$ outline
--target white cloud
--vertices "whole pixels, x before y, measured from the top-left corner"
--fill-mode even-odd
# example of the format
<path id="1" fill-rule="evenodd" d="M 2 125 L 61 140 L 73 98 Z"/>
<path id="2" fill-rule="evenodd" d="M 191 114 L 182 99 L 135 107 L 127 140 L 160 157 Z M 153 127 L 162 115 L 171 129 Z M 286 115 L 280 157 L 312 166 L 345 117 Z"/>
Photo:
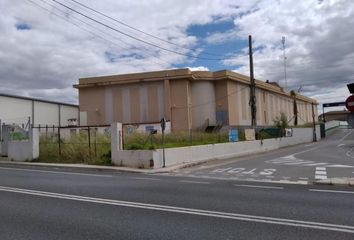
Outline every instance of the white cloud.
<path id="1" fill-rule="evenodd" d="M 281 42 L 281 37 L 286 36 L 287 73 L 289 88 L 296 89 L 301 85 L 304 94 L 318 98 L 322 101 L 344 98 L 348 95 L 345 84 L 354 81 L 353 65 L 354 61 L 353 41 L 354 37 L 354 4 L 349 0 L 308 1 L 278 0 L 227 1 L 223 0 L 184 0 L 178 1 L 168 0 L 132 1 L 124 0 L 120 1 L 108 0 L 103 1 L 79 0 L 81 2 L 144 31 L 188 48 L 198 48 L 199 38 L 187 33 L 188 27 L 234 19 L 235 28 L 213 33 L 205 39 L 208 44 L 220 44 L 237 39 L 247 39 L 249 33 L 253 35 L 255 50 L 254 54 L 255 74 L 258 79 L 276 81 L 284 85 L 284 79 Z M 59 10 L 46 4 L 56 4 L 50 0 L 30 0 L 49 9 L 49 13 L 25 0 L 1 0 L 0 5 L 2 12 L 0 19 L 0 92 L 16 94 L 72 102 L 77 102 L 77 93 L 72 87 L 81 77 L 116 74 L 132 72 L 168 69 L 177 64 L 184 66 L 197 65 L 194 69 L 205 70 L 209 69 L 192 59 L 164 51 L 123 36 L 92 22 L 86 25 L 82 22 L 90 21 L 56 5 Z M 223 63 L 231 69 L 248 74 L 248 49 L 244 48 L 242 54 L 237 54 Z M 188 54 L 192 54 L 190 50 L 177 48 L 142 34 L 134 32 L 134 36 L 167 48 Z M 133 30 L 99 17 L 100 20 L 129 34 L 133 34 Z M 32 29 L 18 31 L 15 24 L 27 23 Z M 58 0 L 63 3 L 72 6 L 72 0 Z M 95 33 L 94 36 L 81 28 Z M 73 22 L 82 28 L 69 24 Z M 82 11 L 77 5 L 75 9 Z M 55 15 L 63 16 L 64 20 Z"/>
<path id="2" fill-rule="evenodd" d="M 256 6 L 255 11 L 235 19 L 235 29 L 227 31 L 223 37 L 221 33 L 208 37 L 212 40 L 229 40 L 229 36 L 237 36 L 242 39 L 246 39 L 250 33 L 253 37 L 255 50 L 254 54 L 255 76 L 264 80 L 278 81 L 281 85 L 285 86 L 283 62 L 283 52 L 281 46 L 281 37 L 286 35 L 287 77 L 288 88 L 296 89 L 302 86 L 304 94 L 314 97 L 321 96 L 320 102 L 343 99 L 350 94 L 344 85 L 354 81 L 354 72 L 352 67 L 354 63 L 354 51 L 353 46 L 354 32 L 352 28 L 354 24 L 354 5 L 350 0 L 324 1 L 320 3 L 316 1 L 293 1 L 289 0 L 279 1 L 267 1 L 260 1 Z M 230 66 L 238 66 L 235 70 L 248 74 L 248 57 L 244 55 L 236 55 L 231 59 L 223 62 Z M 332 91 L 335 89 L 341 89 L 341 91 Z M 243 49 L 246 54 L 248 49 Z"/>
<path id="3" fill-rule="evenodd" d="M 210 70 L 206 67 L 202 66 L 197 66 L 199 67 L 187 67 L 192 71 L 208 71 Z"/>
<path id="4" fill-rule="evenodd" d="M 70 90 L 80 77 L 115 74 L 143 71 L 158 70 L 171 68 L 172 64 L 179 64 L 191 62 L 185 56 L 173 54 L 142 43 L 121 35 L 98 24 L 91 22 L 83 17 L 73 13 L 50 0 L 31 0 L 36 4 L 22 0 L 1 0 L 0 5 L 2 12 L 0 19 L 0 92 L 5 92 L 21 95 L 30 95 L 36 97 L 45 97 L 52 100 L 60 100 L 72 102 L 77 102 L 75 90 Z M 215 16 L 222 16 L 226 17 L 232 15 L 236 9 L 234 5 L 225 1 L 204 0 L 194 1 L 164 1 L 160 0 L 144 1 L 119 1 L 109 0 L 103 1 L 81 0 L 81 2 L 144 31 L 188 48 L 196 46 L 197 38 L 186 33 L 187 28 L 193 24 L 203 24 L 212 22 Z M 135 32 L 134 36 L 150 42 L 165 48 L 172 48 L 168 44 Z M 132 30 L 100 17 L 99 20 L 129 34 L 134 34 Z M 31 30 L 21 31 L 16 29 L 16 24 L 26 24 L 30 26 Z M 69 0 L 59 0 L 64 4 L 73 7 L 73 2 Z M 171 49 L 190 55 L 188 49 Z M 89 13 L 76 5 L 74 9 Z M 50 11 L 45 11 L 34 4 L 40 5 Z M 88 30 L 95 33 L 94 35 L 80 28 Z M 85 25 L 84 21 L 90 23 Z M 94 16 L 91 11 L 90 16 Z M 71 23 L 75 23 L 79 28 Z"/>

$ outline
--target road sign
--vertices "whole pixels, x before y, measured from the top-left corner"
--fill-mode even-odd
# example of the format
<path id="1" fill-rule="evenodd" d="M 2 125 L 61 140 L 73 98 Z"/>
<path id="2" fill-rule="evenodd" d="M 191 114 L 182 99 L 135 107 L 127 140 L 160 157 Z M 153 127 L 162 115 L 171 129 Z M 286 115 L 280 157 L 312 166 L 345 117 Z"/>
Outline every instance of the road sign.
<path id="1" fill-rule="evenodd" d="M 354 95 L 352 95 L 347 98 L 345 104 L 346 102 L 346 107 L 350 112 L 354 112 Z"/>
<path id="2" fill-rule="evenodd" d="M 162 132 L 164 132 L 166 127 L 166 120 L 167 119 L 163 118 L 160 120 L 161 128 Z"/>

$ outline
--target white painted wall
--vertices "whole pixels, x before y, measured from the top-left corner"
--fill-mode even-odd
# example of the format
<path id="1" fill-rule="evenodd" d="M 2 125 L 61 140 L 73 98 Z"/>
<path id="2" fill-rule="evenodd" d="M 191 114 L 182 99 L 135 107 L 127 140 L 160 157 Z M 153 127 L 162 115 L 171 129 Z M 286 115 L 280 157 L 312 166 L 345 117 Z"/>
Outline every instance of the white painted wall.
<path id="1" fill-rule="evenodd" d="M 333 120 L 334 121 L 330 121 L 325 123 L 325 127 L 326 131 L 331 129 L 339 127 L 341 125 L 341 121 Z"/>
<path id="2" fill-rule="evenodd" d="M 41 124 L 40 125 L 44 126 L 47 125 L 45 124 L 58 126 L 59 124 L 59 109 L 58 105 L 54 104 L 47 103 L 41 102 L 35 102 L 34 105 L 34 121 L 35 125 Z"/>
<path id="3" fill-rule="evenodd" d="M 61 126 L 67 126 L 67 119 L 74 118 L 79 119 L 79 110 L 78 106 L 74 106 L 57 103 L 45 102 L 29 99 L 24 99 L 15 97 L 5 96 L 0 96 L 0 119 L 2 123 L 13 124 L 26 124 L 30 116 L 32 122 L 33 113 L 34 113 L 34 123 L 37 127 L 38 124 L 44 126 L 47 124 L 51 126 L 53 125 L 58 126 L 59 124 L 59 104 L 60 106 L 60 120 Z M 34 112 L 32 109 L 34 106 Z"/>
<path id="4" fill-rule="evenodd" d="M 180 164 L 229 158 L 264 152 L 288 146 L 304 143 L 313 142 L 313 128 L 293 128 L 293 137 L 286 137 L 284 138 L 248 141 L 229 143 L 204 145 L 178 148 L 169 148 L 165 149 L 165 163 L 167 167 Z M 117 151 L 112 148 L 112 162 L 116 165 L 137 168 L 150 168 L 151 164 L 155 168 L 161 168 L 163 165 L 163 152 L 161 148 L 154 151 L 144 150 L 131 150 Z M 316 128 L 317 140 L 320 140 L 320 129 L 318 125 Z M 151 162 L 152 159 L 153 165 Z"/>
<path id="5" fill-rule="evenodd" d="M 0 120 L 4 123 L 11 123 L 22 124 L 27 122 L 29 117 L 33 116 L 32 115 L 32 101 L 27 100 L 8 97 L 2 96 L 0 96 Z"/>
<path id="6" fill-rule="evenodd" d="M 191 96 L 193 105 L 192 106 L 192 121 L 193 129 L 202 127 L 207 119 L 209 120 L 209 125 L 216 125 L 216 115 L 215 108 L 216 110 L 215 101 L 215 89 L 213 81 L 195 81 L 197 82 L 192 82 L 191 87 L 192 92 Z"/>
<path id="7" fill-rule="evenodd" d="M 9 141 L 8 144 L 8 160 L 15 161 L 29 161 L 35 159 L 39 157 L 39 133 L 38 129 L 31 129 L 30 131 L 29 138 L 28 140 L 16 141 Z"/>
<path id="8" fill-rule="evenodd" d="M 68 124 L 68 119 L 72 119 L 73 118 L 77 119 L 77 123 L 79 120 L 79 112 L 78 107 L 76 107 L 65 105 L 61 105 L 60 108 L 61 109 L 60 114 L 60 118 L 61 126 L 67 126 Z"/>

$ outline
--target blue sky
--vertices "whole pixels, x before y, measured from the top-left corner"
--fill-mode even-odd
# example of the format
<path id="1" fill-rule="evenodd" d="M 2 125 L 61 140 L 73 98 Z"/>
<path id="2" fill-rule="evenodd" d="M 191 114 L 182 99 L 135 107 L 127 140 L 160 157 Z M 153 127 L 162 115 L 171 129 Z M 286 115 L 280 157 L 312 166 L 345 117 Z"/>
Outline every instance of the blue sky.
<path id="1" fill-rule="evenodd" d="M 220 55 L 221 56 L 217 56 L 201 53 L 200 57 L 221 59 L 225 58 L 226 59 L 230 57 L 230 54 L 240 53 L 244 48 L 248 47 L 248 40 L 241 39 L 237 38 L 231 39 L 225 42 L 219 43 L 208 43 L 205 39 L 209 36 L 216 33 L 225 32 L 235 28 L 235 23 L 231 20 L 226 21 L 219 21 L 212 23 L 201 25 L 191 25 L 187 30 L 187 34 L 195 36 L 199 39 L 198 44 L 201 47 L 206 50 L 204 52 Z M 189 65 L 191 67 L 206 66 L 209 70 L 214 71 L 221 70 L 230 68 L 230 66 L 224 65 L 222 61 L 197 59 L 196 58 L 195 62 Z M 181 64 L 176 67 L 182 67 L 185 65 Z"/>
<path id="2" fill-rule="evenodd" d="M 284 87 L 284 62 L 281 41 L 282 36 L 286 37 L 287 76 L 288 90 L 302 89 L 301 94 L 315 98 L 321 103 L 331 101 L 343 101 L 349 94 L 346 84 L 354 81 L 354 52 L 353 45 L 354 31 L 347 26 L 354 26 L 354 5 L 351 0 L 322 1 L 264 0 L 193 0 L 151 0 L 147 1 L 115 0 L 76 0 L 86 5 L 133 27 L 183 47 L 179 48 L 148 36 L 83 8 L 71 0 L 57 0 L 60 2 L 101 21 L 118 30 L 161 47 L 186 54 L 185 56 L 166 51 L 130 38 L 87 19 L 51 0 L 1 0 L 0 5 L 1 13 L 0 20 L 0 92 L 66 102 L 77 103 L 77 92 L 72 86 L 82 77 L 110 75 L 188 67 L 192 69 L 215 71 L 225 69 L 248 75 L 249 71 L 248 46 L 248 34 L 253 36 L 255 78 L 262 81 L 268 80 L 278 82 Z M 221 57 L 203 54 L 207 52 L 216 53 L 228 59 L 223 61 L 195 59 L 187 56 L 196 54 L 195 48 L 204 50 L 197 57 L 216 58 Z"/>

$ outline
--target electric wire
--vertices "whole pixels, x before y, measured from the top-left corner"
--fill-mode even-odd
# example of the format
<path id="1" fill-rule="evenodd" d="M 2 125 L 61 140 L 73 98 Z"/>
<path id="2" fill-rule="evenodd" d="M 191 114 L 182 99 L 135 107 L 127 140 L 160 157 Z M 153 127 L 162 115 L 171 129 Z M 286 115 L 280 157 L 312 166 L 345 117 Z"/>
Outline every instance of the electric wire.
<path id="1" fill-rule="evenodd" d="M 115 45 L 125 50 L 129 51 L 133 50 L 124 47 L 110 40 L 99 35 L 94 32 L 82 27 L 82 26 L 74 22 L 70 21 L 66 18 L 46 8 L 31 0 L 26 0 L 28 1 L 40 8 L 73 25 L 91 34 L 100 39 L 110 43 L 110 44 Z M 97 28 L 74 16 L 72 16 L 74 19 L 96 30 L 100 32 L 104 35 L 108 35 L 104 32 Z M 108 34 L 110 36 L 116 40 L 121 42 L 125 44 L 126 45 L 136 48 L 136 50 L 138 50 L 136 47 L 110 34 Z M 65 14 L 62 10 L 51 4 L 43 0 L 39 0 L 42 2 L 46 4 L 59 11 L 60 12 Z M 170 65 L 170 63 L 159 58 L 149 53 L 150 52 L 144 52 L 148 55 L 152 57 L 158 59 L 156 60 L 164 62 L 169 65 Z M 166 66 L 158 62 L 154 61 L 152 61 L 156 64 L 164 68 L 166 68 Z M 135 60 L 140 60 L 136 58 L 135 58 Z"/>
<path id="2" fill-rule="evenodd" d="M 134 30 L 138 32 L 146 35 L 153 38 L 166 43 L 176 46 L 176 47 L 181 48 L 192 51 L 198 51 L 198 49 L 196 48 L 189 48 L 164 39 L 151 34 L 141 30 L 126 23 L 122 21 L 118 20 L 103 13 L 93 8 L 78 1 L 74 0 L 69 0 L 93 12 L 105 17 L 106 18 L 118 23 L 124 26 Z M 214 56 L 223 56 L 222 54 L 218 54 L 204 51 L 201 54 L 209 55 Z"/>
<path id="3" fill-rule="evenodd" d="M 126 33 L 111 26 L 91 17 L 81 12 L 76 10 L 71 7 L 64 4 L 56 0 L 51 0 L 54 2 L 73 12 L 82 16 L 92 21 L 109 29 L 116 32 L 131 38 L 135 40 L 146 44 L 162 50 L 165 51 L 176 54 L 188 57 L 198 59 L 209 60 L 213 60 L 220 61 L 218 60 L 223 60 L 225 59 L 215 58 L 205 58 L 183 53 L 169 49 L 141 39 L 134 36 Z"/>

